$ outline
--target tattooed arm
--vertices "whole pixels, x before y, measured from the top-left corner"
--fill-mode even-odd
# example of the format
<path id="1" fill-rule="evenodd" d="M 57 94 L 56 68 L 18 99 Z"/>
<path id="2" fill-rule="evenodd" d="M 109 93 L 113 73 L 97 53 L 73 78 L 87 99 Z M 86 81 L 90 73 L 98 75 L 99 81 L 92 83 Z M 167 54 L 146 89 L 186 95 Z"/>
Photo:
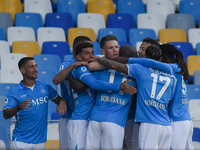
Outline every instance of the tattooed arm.
<path id="1" fill-rule="evenodd" d="M 110 69 L 116 70 L 123 73 L 128 75 L 128 68 L 126 64 L 123 64 L 116 62 L 115 61 L 104 58 L 98 58 L 100 57 L 96 58 L 97 62 L 98 62 L 102 65 Z"/>

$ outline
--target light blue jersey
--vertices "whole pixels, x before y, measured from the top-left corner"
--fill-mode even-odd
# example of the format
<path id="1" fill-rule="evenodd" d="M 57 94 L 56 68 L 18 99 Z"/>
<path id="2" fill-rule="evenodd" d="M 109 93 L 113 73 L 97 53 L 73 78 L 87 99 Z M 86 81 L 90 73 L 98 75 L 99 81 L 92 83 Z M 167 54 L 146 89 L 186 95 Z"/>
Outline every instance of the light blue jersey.
<path id="1" fill-rule="evenodd" d="M 7 97 L 5 101 L 4 109 L 11 108 L 12 108 L 26 100 L 30 98 L 31 98 L 30 102 L 31 102 L 29 109 L 24 109 L 20 110 L 16 116 L 17 116 L 17 121 L 15 125 L 15 129 L 13 130 L 13 134 L 12 138 L 13 142 L 14 140 L 27 143 L 43 143 L 47 141 L 47 120 L 48 104 L 48 100 L 51 99 L 55 99 L 58 95 L 58 94 L 53 87 L 48 84 L 46 84 L 42 82 L 36 81 L 36 83 L 33 89 L 26 87 L 20 81 L 20 84 L 9 91 Z"/>
<path id="2" fill-rule="evenodd" d="M 71 88 L 69 83 L 68 78 L 71 74 L 71 72 L 66 79 L 61 83 L 60 84 L 61 90 L 61 94 L 63 98 L 67 101 L 67 107 L 68 105 L 67 113 L 63 115 L 60 116 L 60 118 L 70 118 L 72 114 L 72 112 L 74 108 L 73 97 L 72 98 Z M 59 70 L 59 72 L 63 70 L 73 63 L 76 62 L 77 62 L 77 60 L 73 58 L 72 59 L 68 61 L 63 61 L 65 62 L 61 63 Z"/>
<path id="3" fill-rule="evenodd" d="M 128 68 L 129 73 L 128 74 L 133 76 L 137 79 L 138 83 L 136 112 L 135 117 L 135 122 L 143 122 L 162 125 L 167 125 L 167 126 L 171 125 L 170 123 L 170 119 L 168 115 L 168 111 L 167 109 L 169 100 L 171 100 L 173 96 L 174 86 L 175 79 L 169 74 L 150 68 L 143 66 L 139 64 L 130 64 L 129 63 Z"/>
<path id="4" fill-rule="evenodd" d="M 94 90 L 101 90 L 105 91 L 106 90 L 110 90 L 119 91 L 121 82 L 120 84 L 113 84 L 109 83 L 99 80 L 90 72 L 86 66 L 82 66 L 75 68 L 72 73 L 75 79 L 79 79 L 80 80 L 89 86 L 90 88 L 82 92 L 77 92 L 73 91 L 73 95 L 75 106 L 75 108 L 70 119 L 84 120 L 88 120 L 92 109 L 94 105 L 96 96 L 96 91 Z"/>
<path id="5" fill-rule="evenodd" d="M 167 72 L 172 74 L 176 77 L 177 81 L 174 96 L 169 108 L 169 112 L 170 118 L 174 121 L 178 121 L 191 120 L 191 119 L 188 108 L 188 98 L 186 85 L 183 78 L 181 72 L 180 74 L 181 69 L 179 68 L 177 63 L 172 64 L 168 64 L 160 62 L 150 59 L 143 59 L 143 58 L 139 60 L 131 58 L 129 61 L 131 63 L 139 63 L 143 65 Z M 171 65 L 171 69 L 170 67 Z"/>
<path id="6" fill-rule="evenodd" d="M 105 91 L 98 91 L 97 93 L 96 102 L 91 113 L 90 120 L 95 121 L 105 122 L 109 122 L 117 124 L 123 127 L 125 127 L 131 103 L 130 100 L 132 96 L 131 94 L 124 93 L 120 91 L 117 91 L 107 90 Z M 123 81 L 128 80 L 133 80 L 127 84 L 136 87 L 136 83 L 135 79 L 131 77 L 117 71 L 109 69 L 105 70 L 95 72 L 95 74 L 99 80 L 102 80 L 111 83 L 116 83 L 121 84 Z"/>

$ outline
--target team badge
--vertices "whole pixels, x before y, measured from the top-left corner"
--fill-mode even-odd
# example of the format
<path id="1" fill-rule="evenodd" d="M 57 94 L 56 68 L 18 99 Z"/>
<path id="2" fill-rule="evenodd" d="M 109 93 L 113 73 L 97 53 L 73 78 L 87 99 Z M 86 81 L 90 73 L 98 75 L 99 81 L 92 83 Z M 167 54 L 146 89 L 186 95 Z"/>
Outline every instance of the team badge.
<path id="1" fill-rule="evenodd" d="M 85 67 L 81 67 L 81 70 L 84 72 L 88 69 L 84 66 Z"/>
<path id="2" fill-rule="evenodd" d="M 46 91 L 45 89 L 41 89 L 40 91 L 43 95 L 44 93 L 45 95 Z"/>
<path id="3" fill-rule="evenodd" d="M 6 98 L 5 101 L 5 103 L 8 103 L 8 98 Z"/>

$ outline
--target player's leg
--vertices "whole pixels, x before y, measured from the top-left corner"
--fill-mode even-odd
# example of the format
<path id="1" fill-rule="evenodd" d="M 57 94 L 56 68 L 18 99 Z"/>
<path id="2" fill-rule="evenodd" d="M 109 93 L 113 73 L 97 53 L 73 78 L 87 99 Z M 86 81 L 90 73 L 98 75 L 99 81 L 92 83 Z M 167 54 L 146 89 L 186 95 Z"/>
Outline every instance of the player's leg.
<path id="1" fill-rule="evenodd" d="M 135 150 L 133 149 L 138 150 L 139 148 L 139 143 L 138 139 L 139 133 L 139 124 L 135 123 L 134 120 L 135 119 L 131 119 L 127 120 L 127 121 L 125 129 L 125 137 L 124 137 L 126 148 L 128 150 Z"/>
<path id="2" fill-rule="evenodd" d="M 122 149 L 124 137 L 124 128 L 121 126 L 114 123 L 106 122 L 100 122 L 101 126 L 100 126 L 103 132 L 102 136 L 101 137 L 101 149 Z"/>
<path id="3" fill-rule="evenodd" d="M 38 144 L 32 144 L 32 150 L 45 150 L 45 143 L 40 143 Z"/>
<path id="4" fill-rule="evenodd" d="M 18 149 L 23 150 L 31 150 L 31 144 L 26 143 L 17 141 L 11 141 L 10 145 L 10 149 L 13 150 L 20 150 Z"/>
<path id="5" fill-rule="evenodd" d="M 186 149 L 187 144 L 188 144 L 189 135 L 190 133 L 190 137 L 192 141 L 192 133 L 193 127 L 191 130 L 191 123 L 188 119 L 188 121 L 179 121 L 170 123 L 172 124 L 172 135 L 171 148 L 174 149 Z"/>
<path id="6" fill-rule="evenodd" d="M 68 144 L 67 147 L 69 149 L 85 149 L 86 145 L 86 139 L 88 124 L 88 120 L 69 120 L 67 128 L 67 134 L 68 132 L 67 139 Z"/>
<path id="7" fill-rule="evenodd" d="M 67 136 L 65 135 L 69 134 L 67 132 L 67 124 L 69 120 L 69 118 L 60 118 L 59 121 L 59 148 L 60 150 L 67 149 Z"/>
<path id="8" fill-rule="evenodd" d="M 172 130 L 171 126 L 164 126 L 160 125 L 162 129 L 160 133 L 161 133 L 160 136 L 160 141 L 158 149 L 161 150 L 171 149 L 170 148 L 170 147 L 172 136 Z"/>
<path id="9" fill-rule="evenodd" d="M 86 148 L 88 150 L 100 149 L 100 143 L 101 135 L 100 126 L 100 122 L 94 121 L 89 121 L 89 123 L 87 133 Z"/>
<path id="10" fill-rule="evenodd" d="M 189 126 L 189 132 L 187 141 L 186 148 L 188 150 L 193 150 L 194 149 L 192 141 L 193 131 L 193 123 L 191 119 L 189 122 L 190 126 L 189 124 L 190 128 Z"/>

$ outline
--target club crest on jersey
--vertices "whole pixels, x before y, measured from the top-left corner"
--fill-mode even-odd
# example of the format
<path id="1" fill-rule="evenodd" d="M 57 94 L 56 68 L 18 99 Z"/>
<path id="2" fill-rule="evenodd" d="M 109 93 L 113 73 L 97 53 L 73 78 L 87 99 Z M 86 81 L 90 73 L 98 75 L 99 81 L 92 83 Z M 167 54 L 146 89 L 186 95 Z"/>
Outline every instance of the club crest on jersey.
<path id="1" fill-rule="evenodd" d="M 5 101 L 5 103 L 8 103 L 8 98 L 6 98 Z"/>
<path id="2" fill-rule="evenodd" d="M 45 89 L 41 89 L 40 91 L 43 95 L 44 93 L 45 95 L 46 91 Z"/>
<path id="3" fill-rule="evenodd" d="M 81 70 L 84 72 L 88 69 L 84 66 L 85 67 L 81 67 Z"/>

